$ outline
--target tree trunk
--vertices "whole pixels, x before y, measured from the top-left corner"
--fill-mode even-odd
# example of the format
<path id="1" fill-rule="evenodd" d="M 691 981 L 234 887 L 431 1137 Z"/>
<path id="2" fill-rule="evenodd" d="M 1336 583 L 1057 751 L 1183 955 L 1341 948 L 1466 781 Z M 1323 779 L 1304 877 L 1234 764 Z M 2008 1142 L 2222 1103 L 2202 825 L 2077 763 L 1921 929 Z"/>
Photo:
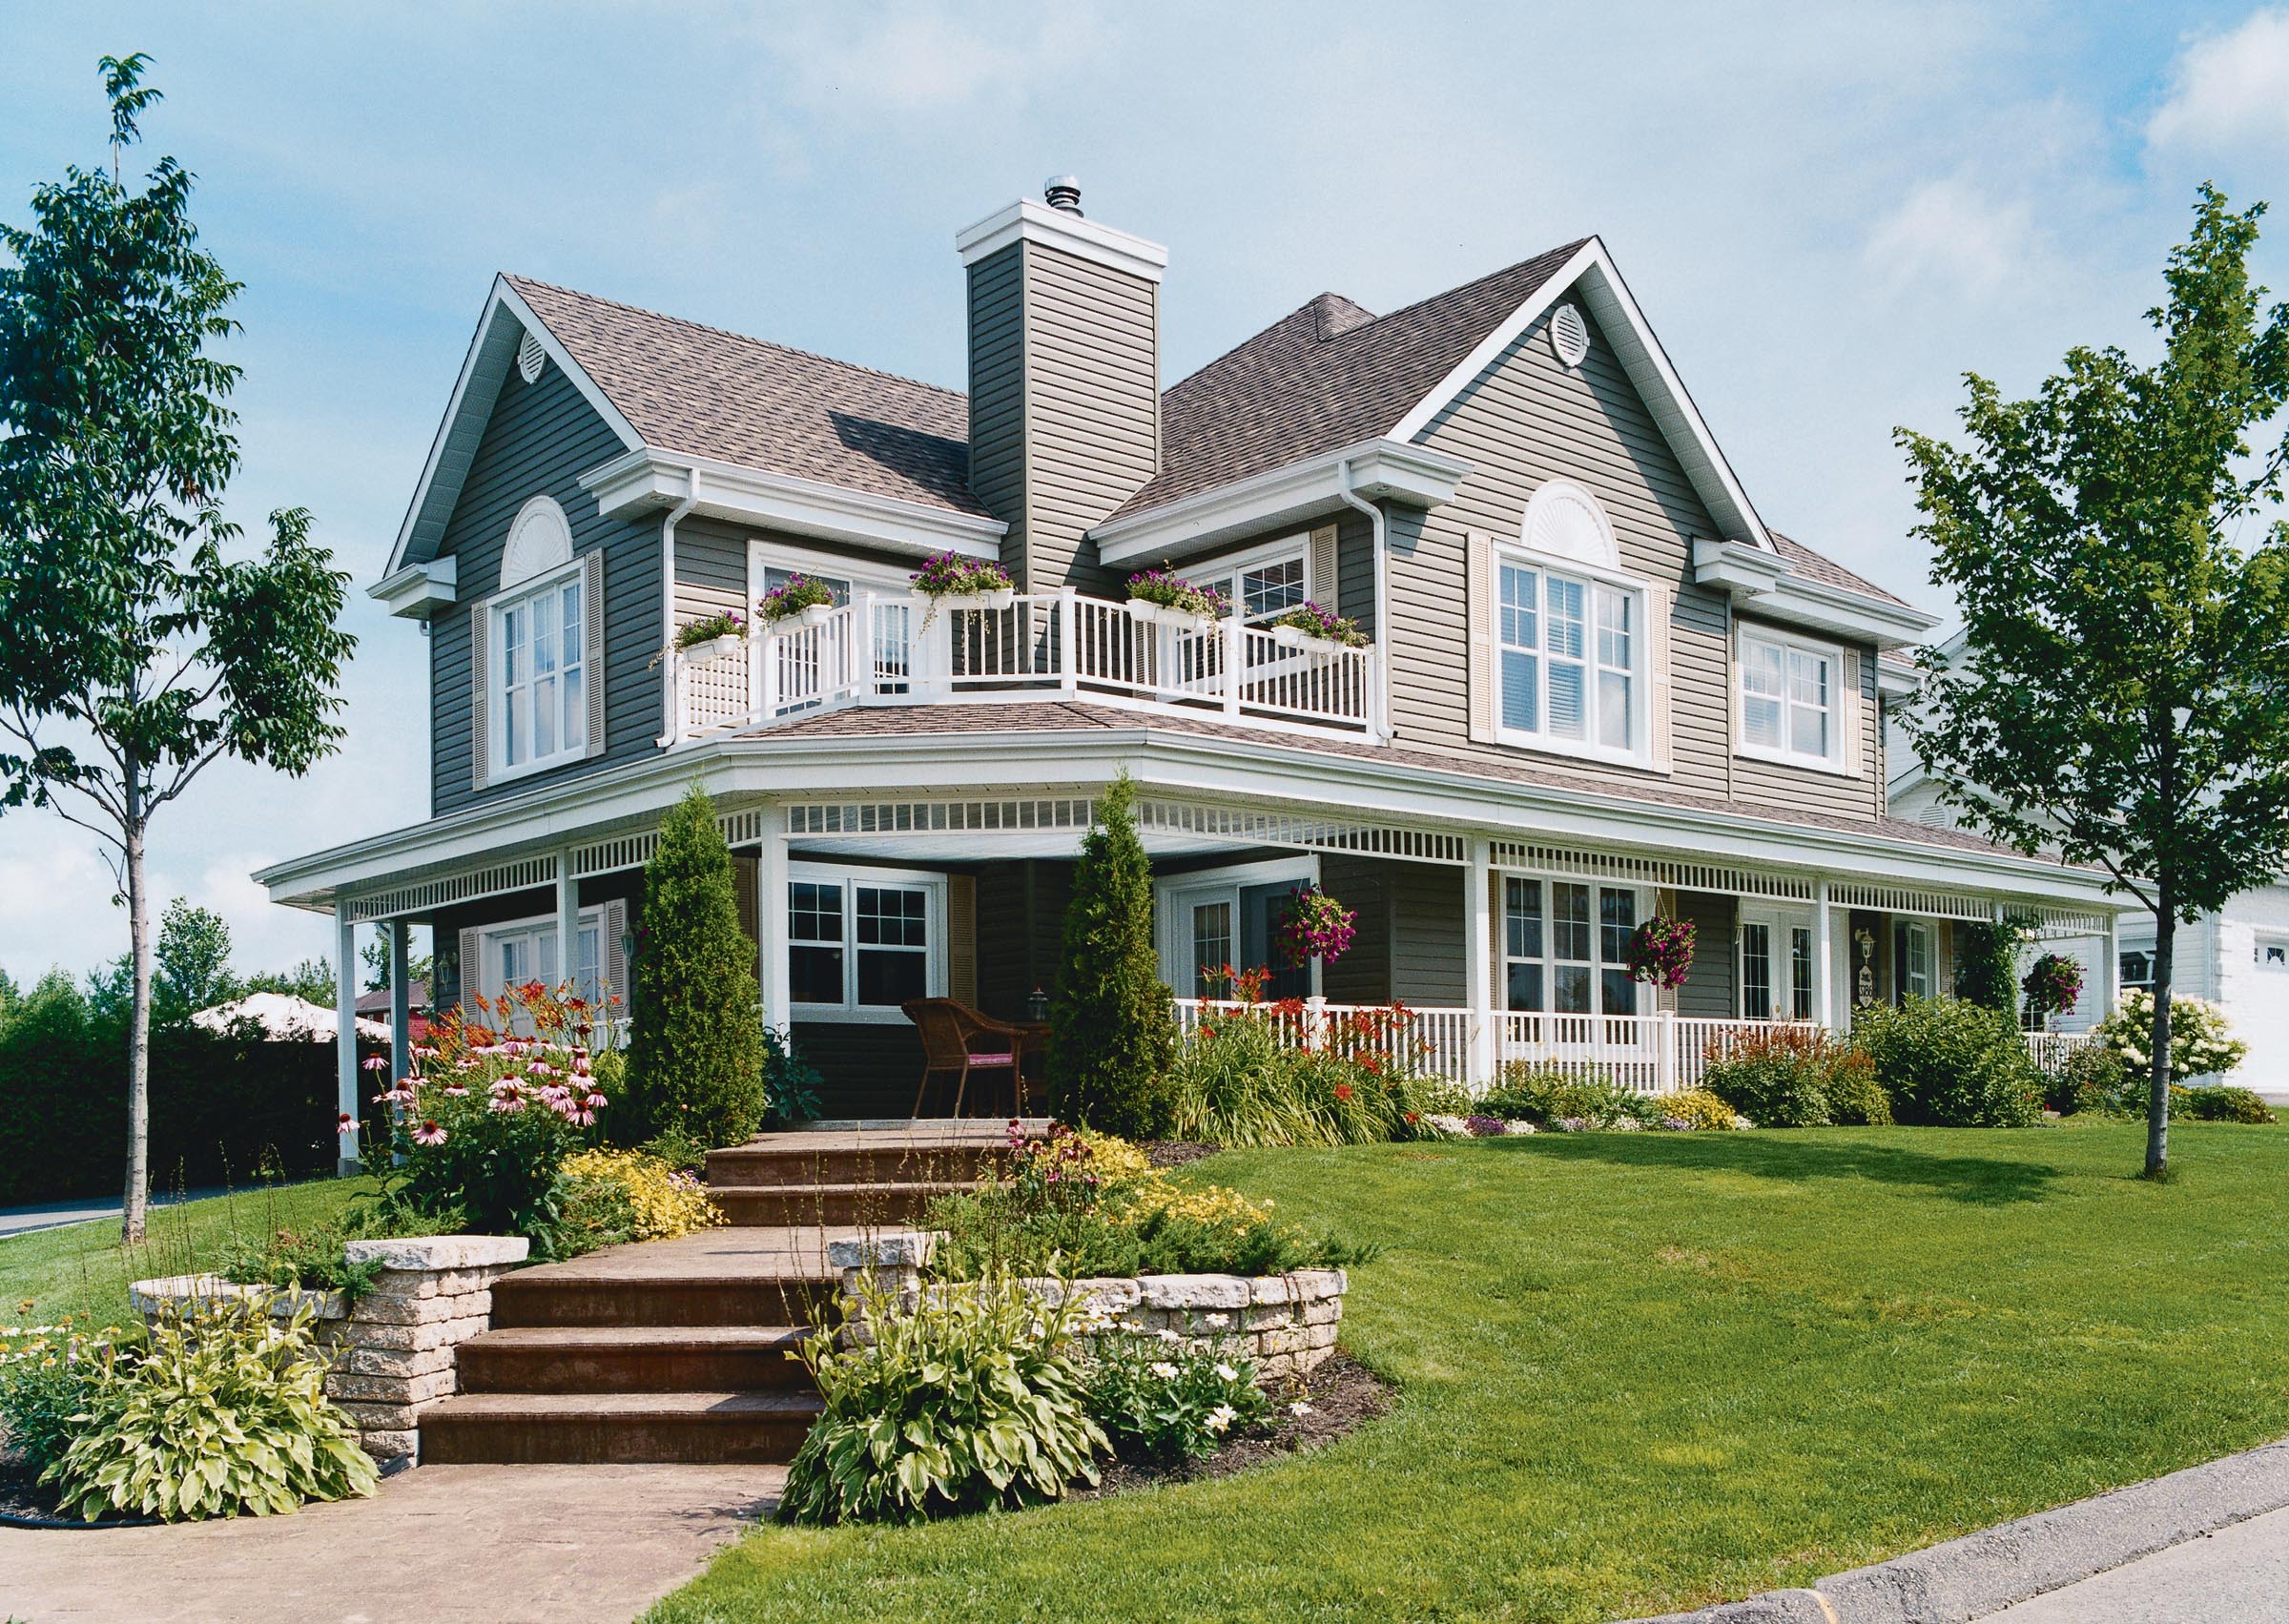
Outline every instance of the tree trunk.
<path id="1" fill-rule="evenodd" d="M 2166 1178 L 2170 1098 L 2175 918 L 2176 903 L 2166 884 L 2157 891 L 2155 950 L 2154 963 L 2154 995 L 2147 1145 L 2144 1175 L 2152 1180 Z"/>
<path id="2" fill-rule="evenodd" d="M 153 959 L 146 882 L 144 832 L 139 820 L 134 819 L 131 800 L 131 819 L 125 833 L 125 861 L 131 928 L 133 980 L 129 1058 L 128 1121 L 122 1242 L 128 1244 L 139 1244 L 145 1239 L 148 1182 L 148 1084 Z"/>

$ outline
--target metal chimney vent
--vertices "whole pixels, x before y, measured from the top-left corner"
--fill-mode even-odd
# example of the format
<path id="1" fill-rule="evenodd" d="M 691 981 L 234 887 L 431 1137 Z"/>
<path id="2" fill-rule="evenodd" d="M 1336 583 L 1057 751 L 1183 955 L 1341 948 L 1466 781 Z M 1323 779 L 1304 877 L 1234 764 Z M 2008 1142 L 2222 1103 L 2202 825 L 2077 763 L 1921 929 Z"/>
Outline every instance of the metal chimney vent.
<path id="1" fill-rule="evenodd" d="M 1082 216 L 1080 185 L 1077 178 L 1069 174 L 1050 177 L 1044 184 L 1043 193 L 1044 200 L 1048 206 Z"/>

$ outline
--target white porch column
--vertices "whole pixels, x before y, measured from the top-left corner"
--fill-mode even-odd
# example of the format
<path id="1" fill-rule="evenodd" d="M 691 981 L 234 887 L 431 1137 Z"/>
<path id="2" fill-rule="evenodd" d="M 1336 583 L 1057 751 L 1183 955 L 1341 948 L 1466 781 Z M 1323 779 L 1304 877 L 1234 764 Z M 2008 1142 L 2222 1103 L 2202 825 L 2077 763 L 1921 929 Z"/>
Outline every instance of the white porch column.
<path id="1" fill-rule="evenodd" d="M 791 1004 L 788 946 L 789 866 L 786 811 L 783 805 L 774 803 L 763 808 L 760 853 L 757 869 L 761 1002 L 764 1025 L 782 1030 L 789 1024 Z"/>
<path id="2" fill-rule="evenodd" d="M 1497 1048 L 1492 980 L 1491 841 L 1486 836 L 1473 835 L 1469 841 L 1464 916 L 1466 929 L 1466 1001 L 1470 1010 L 1471 1044 L 1467 1079 L 1474 1084 L 1491 1082 L 1495 1077 Z"/>
<path id="3" fill-rule="evenodd" d="M 1830 896 L 1828 877 L 1824 874 L 1817 879 L 1816 898 L 1816 1006 L 1823 1030 L 1832 1031 L 1836 1028 L 1833 988 L 1833 959 Z"/>
<path id="4" fill-rule="evenodd" d="M 2101 951 L 2103 958 L 2100 982 L 2101 1000 L 2098 1014 L 2101 1020 L 2114 1014 L 2119 998 L 2120 955 L 2118 941 L 2120 914 L 2110 910 L 2102 941 Z"/>
<path id="5" fill-rule="evenodd" d="M 338 1111 L 347 1115 L 353 1126 L 361 1120 L 360 1074 L 357 1037 L 357 973 L 356 928 L 347 900 L 336 904 L 337 941 L 335 953 L 338 1079 Z M 338 1176 L 355 1174 L 360 1168 L 359 1139 L 354 1133 L 343 1133 L 338 1142 Z"/>
<path id="6" fill-rule="evenodd" d="M 578 880 L 575 876 L 572 849 L 567 847 L 557 853 L 556 896 L 556 915 L 558 956 L 557 980 L 561 983 L 573 983 L 577 974 L 579 921 Z M 575 988 L 576 996 L 587 997 L 585 991 Z M 602 944 L 600 940 L 600 972 Z"/>
<path id="7" fill-rule="evenodd" d="M 392 1078 L 402 1077 L 410 1070 L 411 1031 L 411 1010 L 409 977 L 408 926 L 402 917 L 385 923 L 390 978 L 390 1021 L 392 1051 Z"/>

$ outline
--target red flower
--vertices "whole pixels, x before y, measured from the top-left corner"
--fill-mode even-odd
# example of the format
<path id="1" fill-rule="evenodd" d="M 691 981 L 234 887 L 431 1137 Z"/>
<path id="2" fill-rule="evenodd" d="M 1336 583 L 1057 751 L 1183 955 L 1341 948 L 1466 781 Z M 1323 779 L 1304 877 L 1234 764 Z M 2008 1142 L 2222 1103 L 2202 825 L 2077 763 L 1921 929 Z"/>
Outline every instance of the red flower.
<path id="1" fill-rule="evenodd" d="M 1353 1092 L 1351 1084 L 1347 1082 L 1340 1082 L 1335 1085 L 1334 1095 L 1338 1101 L 1347 1101 L 1351 1100 Z"/>

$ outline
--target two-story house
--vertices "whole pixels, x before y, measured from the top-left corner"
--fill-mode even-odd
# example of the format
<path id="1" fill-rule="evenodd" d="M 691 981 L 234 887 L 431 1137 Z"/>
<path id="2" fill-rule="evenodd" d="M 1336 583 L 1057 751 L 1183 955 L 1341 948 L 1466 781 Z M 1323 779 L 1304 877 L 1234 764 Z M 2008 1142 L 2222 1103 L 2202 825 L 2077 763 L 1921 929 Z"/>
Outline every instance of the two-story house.
<path id="1" fill-rule="evenodd" d="M 967 395 L 510 276 L 495 281 L 377 597 L 422 625 L 430 648 L 432 817 L 265 870 L 275 899 L 335 914 L 346 970 L 358 923 L 433 927 L 438 997 L 575 974 L 623 989 L 646 972 L 629 930 L 659 816 L 695 780 L 716 799 L 759 946 L 758 1000 L 826 1074 L 834 1115 L 904 1113 L 920 1059 L 901 1001 L 941 993 L 1012 1018 L 1055 976 L 1074 856 L 1095 795 L 1124 768 L 1138 781 L 1165 978 L 1186 999 L 1213 966 L 1264 964 L 1281 899 L 1311 880 L 1359 915 L 1353 950 L 1284 984 L 1339 1005 L 1405 1001 L 1445 1070 L 1480 1080 L 1512 1056 L 1595 1051 L 1648 1088 L 1685 1077 L 1719 1026 L 1781 1018 L 1844 1025 L 1853 1004 L 1948 988 L 1951 928 L 2010 906 L 2064 930 L 2102 931 L 2115 908 L 2097 876 L 1887 815 L 1879 657 L 1921 639 L 1933 619 L 1763 524 L 1599 239 L 1573 242 L 1384 316 L 1324 293 L 1169 388 L 1159 378 L 1165 249 L 1087 217 L 1062 184 L 957 235 L 969 293 Z M 1620 968 L 1632 929 L 1656 913 L 1695 922 L 1698 953 L 1681 989 L 1655 993 Z M 1126 577 L 1161 564 L 1229 595 L 1229 617 L 1199 624 L 1124 605 Z M 912 586 L 927 557 L 998 560 L 1013 594 L 939 602 Z M 796 572 L 829 583 L 834 605 L 756 627 L 759 596 Z M 1308 600 L 1356 621 L 1368 646 L 1345 648 L 1271 624 Z M 746 635 L 678 651 L 676 629 L 727 607 L 748 612 Z"/>

